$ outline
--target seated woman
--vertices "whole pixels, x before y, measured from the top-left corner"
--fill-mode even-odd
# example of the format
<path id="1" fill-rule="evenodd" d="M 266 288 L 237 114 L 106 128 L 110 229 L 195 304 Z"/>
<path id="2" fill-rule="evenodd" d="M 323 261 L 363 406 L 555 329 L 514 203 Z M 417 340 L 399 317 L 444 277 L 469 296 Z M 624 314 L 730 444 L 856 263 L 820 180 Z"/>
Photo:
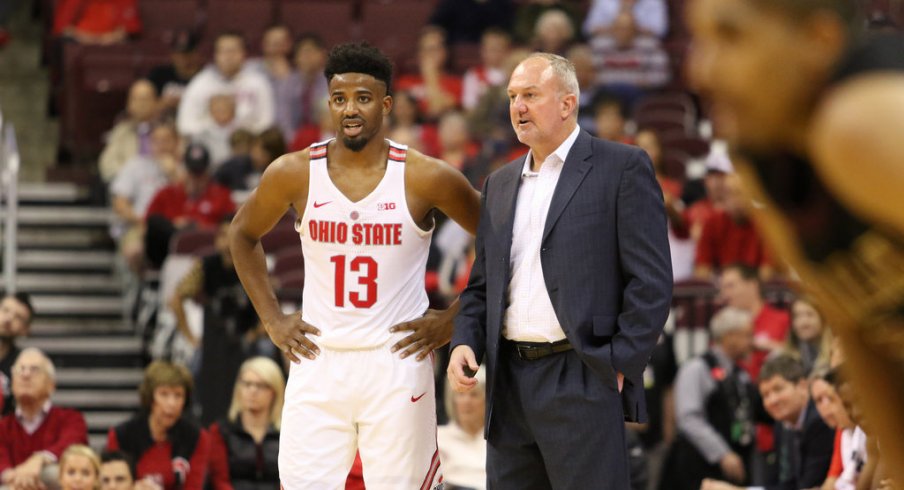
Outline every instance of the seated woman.
<path id="1" fill-rule="evenodd" d="M 787 352 L 801 360 L 807 373 L 812 373 L 815 368 L 827 368 L 829 364 L 829 356 L 831 351 L 832 335 L 822 314 L 807 297 L 798 297 L 791 305 L 791 328 L 785 348 Z"/>
<path id="2" fill-rule="evenodd" d="M 232 401 L 227 417 L 211 425 L 209 430 L 211 438 L 210 479 L 213 490 L 272 490 L 279 487 L 278 461 L 279 433 L 284 397 L 285 381 L 282 371 L 274 361 L 265 357 L 254 357 L 241 364 L 236 381 Z"/>
<path id="3" fill-rule="evenodd" d="M 92 449 L 84 445 L 77 444 L 69 447 L 62 453 L 59 466 L 59 482 L 61 490 L 91 490 L 99 488 L 100 459 Z"/>
<path id="4" fill-rule="evenodd" d="M 451 421 L 448 424 L 438 427 L 437 438 L 441 459 L 444 469 L 444 481 L 448 490 L 481 490 L 486 488 L 486 442 L 483 436 L 486 403 L 484 370 L 479 370 L 476 375 L 478 382 L 476 388 L 466 393 L 454 393 L 447 383 L 445 398 L 446 409 Z"/>
<path id="5" fill-rule="evenodd" d="M 187 368 L 165 361 L 154 361 L 145 370 L 144 379 L 139 389 L 141 409 L 135 416 L 109 431 L 107 446 L 108 451 L 120 450 L 136 461 L 136 480 L 149 479 L 166 489 L 199 490 L 203 488 L 209 453 L 209 435 L 187 416 L 183 415 L 193 387 L 192 378 Z"/>

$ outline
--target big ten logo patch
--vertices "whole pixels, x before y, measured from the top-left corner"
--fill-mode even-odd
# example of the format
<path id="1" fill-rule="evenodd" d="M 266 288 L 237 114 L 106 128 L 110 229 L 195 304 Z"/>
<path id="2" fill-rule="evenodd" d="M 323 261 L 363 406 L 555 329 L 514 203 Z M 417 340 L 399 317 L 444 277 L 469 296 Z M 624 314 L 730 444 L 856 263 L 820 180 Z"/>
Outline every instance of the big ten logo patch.
<path id="1" fill-rule="evenodd" d="M 377 210 L 380 211 L 384 211 L 395 210 L 396 208 L 396 203 L 392 202 L 387 202 L 383 203 L 378 203 L 377 206 Z"/>

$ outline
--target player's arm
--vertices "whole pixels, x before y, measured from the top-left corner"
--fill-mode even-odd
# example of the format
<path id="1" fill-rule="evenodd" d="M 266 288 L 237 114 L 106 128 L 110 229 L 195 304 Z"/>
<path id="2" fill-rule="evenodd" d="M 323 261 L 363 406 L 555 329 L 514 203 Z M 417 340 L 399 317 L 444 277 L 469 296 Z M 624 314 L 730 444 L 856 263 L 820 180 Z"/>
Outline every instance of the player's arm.
<path id="1" fill-rule="evenodd" d="M 265 256 L 259 239 L 270 230 L 294 203 L 302 207 L 306 201 L 308 177 L 307 155 L 303 152 L 283 156 L 272 163 L 263 174 L 259 185 L 237 212 L 230 228 L 230 248 L 238 275 L 264 326 L 274 343 L 294 362 L 298 362 L 297 353 L 312 359 L 319 351 L 311 341 L 305 337 L 305 333 L 320 334 L 317 330 L 301 321 L 300 314 L 286 315 L 282 313 L 268 277 Z"/>
<path id="2" fill-rule="evenodd" d="M 418 202 L 414 205 L 426 212 L 435 208 L 443 212 L 470 233 L 475 234 L 478 226 L 480 209 L 480 195 L 458 170 L 442 161 L 425 156 L 415 151 L 409 151 L 409 162 L 412 171 L 406 177 L 406 188 L 411 190 Z M 435 349 L 444 345 L 451 340 L 454 319 L 459 309 L 459 303 L 457 298 L 446 310 L 429 310 L 422 318 L 394 326 L 391 331 L 411 331 L 411 334 L 394 345 L 392 351 L 402 351 L 402 358 L 418 352 L 418 361 L 422 359 Z"/>
<path id="3" fill-rule="evenodd" d="M 830 93 L 815 117 L 809 145 L 816 162 L 815 167 L 835 195 L 858 214 L 904 234 L 904 215 L 900 211 L 904 205 L 904 193 L 900 192 L 904 184 L 904 148 L 901 144 L 901 136 L 904 132 L 904 75 L 890 74 L 862 76 L 842 85 Z"/>

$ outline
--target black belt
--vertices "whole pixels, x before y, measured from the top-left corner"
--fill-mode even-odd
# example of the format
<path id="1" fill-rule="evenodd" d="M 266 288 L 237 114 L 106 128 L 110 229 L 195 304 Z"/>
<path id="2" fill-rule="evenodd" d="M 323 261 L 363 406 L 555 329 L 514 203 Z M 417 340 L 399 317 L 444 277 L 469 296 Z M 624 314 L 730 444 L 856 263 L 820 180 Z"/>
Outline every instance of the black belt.
<path id="1" fill-rule="evenodd" d="M 504 339 L 504 341 L 518 356 L 522 360 L 530 361 L 540 359 L 555 354 L 569 351 L 574 349 L 567 338 L 553 343 L 533 342 L 521 342 Z"/>

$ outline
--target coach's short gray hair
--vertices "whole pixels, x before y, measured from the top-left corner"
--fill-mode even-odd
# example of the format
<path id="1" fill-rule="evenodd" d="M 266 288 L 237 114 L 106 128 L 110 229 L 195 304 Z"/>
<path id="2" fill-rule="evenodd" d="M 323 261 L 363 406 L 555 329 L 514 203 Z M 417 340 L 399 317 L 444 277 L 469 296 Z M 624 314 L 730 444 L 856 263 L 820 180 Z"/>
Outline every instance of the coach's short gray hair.
<path id="1" fill-rule="evenodd" d="M 555 54 L 542 52 L 536 52 L 529 55 L 527 59 L 538 58 L 546 60 L 549 64 L 560 83 L 566 94 L 574 94 L 576 98 L 580 99 L 580 90 L 573 63 L 566 58 Z M 575 110 L 575 117 L 577 114 L 577 110 Z"/>
<path id="2" fill-rule="evenodd" d="M 710 331 L 711 335 L 714 340 L 719 340 L 725 335 L 752 325 L 753 317 L 748 311 L 733 307 L 725 307 L 716 313 L 710 321 Z"/>

